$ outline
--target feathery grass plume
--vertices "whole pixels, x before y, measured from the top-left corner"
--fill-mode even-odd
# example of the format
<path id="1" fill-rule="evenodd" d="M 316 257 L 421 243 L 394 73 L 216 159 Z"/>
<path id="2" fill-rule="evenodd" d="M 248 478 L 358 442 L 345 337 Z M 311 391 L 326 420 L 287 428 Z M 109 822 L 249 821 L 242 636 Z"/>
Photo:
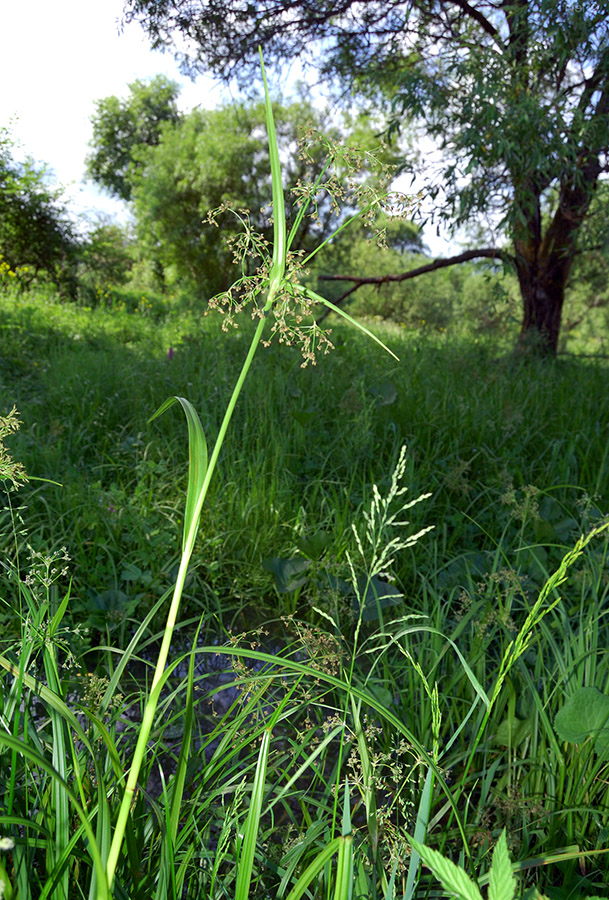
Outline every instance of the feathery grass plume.
<path id="1" fill-rule="evenodd" d="M 17 489 L 28 480 L 24 466 L 19 462 L 14 461 L 4 443 L 5 438 L 19 430 L 20 426 L 17 409 L 14 405 L 10 412 L 5 416 L 0 416 L 0 479 L 11 484 L 14 489 Z"/>

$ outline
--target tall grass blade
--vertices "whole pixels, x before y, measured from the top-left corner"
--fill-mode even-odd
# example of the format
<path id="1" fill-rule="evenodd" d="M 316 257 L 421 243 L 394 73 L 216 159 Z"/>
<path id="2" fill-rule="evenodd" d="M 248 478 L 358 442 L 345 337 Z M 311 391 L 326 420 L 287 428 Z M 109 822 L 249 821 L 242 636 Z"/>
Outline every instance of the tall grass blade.
<path id="1" fill-rule="evenodd" d="M 419 803 L 414 835 L 416 841 L 422 844 L 425 840 L 427 833 L 431 805 L 433 782 L 433 770 L 430 766 L 427 771 L 423 789 Z M 417 885 L 417 881 L 420 863 L 420 855 L 413 846 L 410 858 L 404 896 L 404 900 L 412 900 Z"/>
<path id="2" fill-rule="evenodd" d="M 265 786 L 266 773 L 271 737 L 271 729 L 266 729 L 263 733 L 253 785 L 249 809 L 245 825 L 242 849 L 238 865 L 237 883 L 235 893 L 235 900 L 247 900 L 252 874 L 253 865 Z"/>
<path id="3" fill-rule="evenodd" d="M 269 277 L 269 294 L 272 299 L 280 288 L 285 272 L 287 249 L 285 205 L 278 145 L 271 102 L 270 98 L 261 47 L 259 52 L 265 95 L 265 109 L 270 158 L 272 193 L 273 221 L 273 250 L 272 265 Z"/>
<path id="4" fill-rule="evenodd" d="M 374 787 L 373 770 L 364 729 L 362 723 L 360 714 L 361 701 L 357 703 L 351 695 L 351 706 L 361 768 L 364 803 L 366 811 L 366 820 L 371 846 L 372 861 L 376 863 L 379 836 L 376 797 Z"/>
<path id="5" fill-rule="evenodd" d="M 399 859 L 397 856 L 384 894 L 384 900 L 394 900 L 395 892 L 395 885 L 398 863 Z"/>
<path id="6" fill-rule="evenodd" d="M 158 884 L 156 894 L 158 900 L 164 900 L 167 895 L 167 881 L 170 880 L 175 895 L 179 897 L 185 872 L 184 868 L 175 874 L 175 848 L 181 814 L 187 767 L 190 754 L 194 719 L 194 673 L 197 643 L 202 621 L 201 621 L 193 639 L 189 660 L 184 717 L 184 727 L 178 760 L 170 791 L 170 801 L 166 805 L 166 826 L 161 858 Z"/>
<path id="7" fill-rule="evenodd" d="M 287 900 L 299 900 L 308 889 L 312 882 L 330 861 L 335 853 L 339 852 L 344 840 L 342 835 L 337 837 L 325 846 L 299 877 L 296 883 L 285 899 Z"/>
<path id="8" fill-rule="evenodd" d="M 341 841 L 338 852 L 335 891 L 334 896 L 335 900 L 351 900 L 353 889 L 353 843 L 350 813 L 350 800 L 348 780 L 346 780 L 345 785 L 341 837 Z"/>
<path id="9" fill-rule="evenodd" d="M 338 314 L 355 327 L 365 334 L 392 356 L 395 360 L 399 362 L 399 358 L 383 342 L 361 323 L 356 320 L 345 311 L 314 291 L 301 285 L 296 285 L 296 290 L 300 293 L 305 294 L 316 302 L 324 305 Z"/>
<path id="10" fill-rule="evenodd" d="M 79 803 L 78 799 L 70 787 L 58 774 L 46 758 L 36 750 L 27 744 L 0 730 L 0 745 L 4 744 L 31 762 L 37 768 L 47 773 L 55 783 L 59 784 L 66 797 L 70 802 L 80 821 L 82 828 L 87 838 L 86 847 L 94 866 L 97 878 L 97 900 L 109 900 L 110 895 L 104 867 L 92 827 L 86 812 Z"/>
<path id="11" fill-rule="evenodd" d="M 188 423 L 189 452 L 188 484 L 185 510 L 183 536 L 183 552 L 187 552 L 187 548 L 192 550 L 199 526 L 200 511 L 197 511 L 197 503 L 201 493 L 207 471 L 208 459 L 207 445 L 202 425 L 197 412 L 194 407 L 186 398 L 175 396 L 165 401 L 148 420 L 150 422 L 160 416 L 175 403 L 179 402 L 183 409 Z"/>

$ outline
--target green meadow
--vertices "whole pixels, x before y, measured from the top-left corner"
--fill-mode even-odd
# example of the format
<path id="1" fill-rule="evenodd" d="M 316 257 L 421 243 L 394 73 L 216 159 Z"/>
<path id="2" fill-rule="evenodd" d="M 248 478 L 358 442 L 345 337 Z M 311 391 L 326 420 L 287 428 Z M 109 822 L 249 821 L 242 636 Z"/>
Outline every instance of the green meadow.
<path id="1" fill-rule="evenodd" d="M 492 852 L 504 829 L 518 893 L 557 899 L 606 896 L 609 824 L 608 629 L 609 555 L 604 525 L 609 501 L 609 398 L 606 361 L 574 355 L 543 361 L 513 357 L 510 340 L 416 330 L 371 320 L 365 322 L 400 361 L 334 315 L 326 320 L 335 348 L 304 369 L 298 349 L 275 344 L 260 349 L 245 384 L 205 502 L 170 654 L 116 872 L 115 897 L 341 897 L 347 842 L 355 896 L 445 897 L 413 850 L 412 835 L 468 871 L 468 890 L 485 893 Z M 255 327 L 246 315 L 229 334 L 194 301 L 124 291 L 114 308 L 63 303 L 51 292 L 16 292 L 6 286 L 1 294 L 0 367 L 4 415 L 17 406 L 21 428 L 5 418 L 5 459 L 22 463 L 30 479 L 16 491 L 8 480 L 2 519 L 2 831 L 9 843 L 1 858 L 5 898 L 101 896 L 85 820 L 106 853 L 180 559 L 188 469 L 187 423 L 178 408 L 148 422 L 167 396 L 186 397 L 197 411 L 208 442 L 213 441 Z"/>
<path id="2" fill-rule="evenodd" d="M 345 310 L 324 296 L 316 252 L 328 246 L 331 271 L 335 237 L 356 218 L 381 231 L 393 194 L 361 177 L 369 152 L 327 144 L 328 157 L 308 186 L 298 180 L 290 216 L 286 210 L 274 111 L 264 81 L 272 205 L 268 236 L 255 230 L 245 209 L 233 211 L 243 230 L 227 236 L 238 281 L 206 303 L 165 265 L 163 293 L 141 287 L 155 281 L 136 264 L 141 249 L 113 227 L 99 229 L 87 244 L 64 245 L 64 268 L 0 265 L 0 477 L 3 481 L 0 592 L 0 900 L 301 900 L 417 900 L 447 896 L 467 900 L 599 900 L 609 881 L 609 726 L 607 605 L 609 597 L 609 395 L 602 337 L 590 323 L 603 318 L 604 297 L 574 290 L 560 356 L 522 340 L 514 353 L 513 276 L 492 267 L 467 269 L 461 282 L 436 273 L 428 294 L 374 289 Z M 334 233 L 312 231 L 317 247 L 297 243 L 323 192 L 341 210 Z M 360 229 L 347 249 L 362 264 L 379 253 Z M 117 270 L 122 286 L 98 275 Z"/>

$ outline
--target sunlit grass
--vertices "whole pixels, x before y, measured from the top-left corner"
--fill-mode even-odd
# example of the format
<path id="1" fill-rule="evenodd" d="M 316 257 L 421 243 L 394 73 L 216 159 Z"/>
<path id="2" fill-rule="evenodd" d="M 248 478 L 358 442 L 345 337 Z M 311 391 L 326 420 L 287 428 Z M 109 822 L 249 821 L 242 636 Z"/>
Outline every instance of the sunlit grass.
<path id="1" fill-rule="evenodd" d="M 227 338 L 213 320 L 155 302 L 89 310 L 57 304 L 48 296 L 2 294 L 1 376 L 22 413 L 23 429 L 7 440 L 32 480 L 9 498 L 2 514 L 4 550 L 0 716 L 0 831 L 5 898 L 121 898 L 372 897 L 419 899 L 435 889 L 419 857 L 454 875 L 428 847 L 465 865 L 474 883 L 488 881 L 491 849 L 499 840 L 498 866 L 509 867 L 508 848 L 527 884 L 591 895 L 606 883 L 609 816 L 604 721 L 586 727 L 575 717 L 565 738 L 555 718 L 581 687 L 607 694 L 608 553 L 603 513 L 607 511 L 609 397 L 603 363 L 514 361 L 491 346 L 370 326 L 399 361 L 341 323 L 333 331 L 334 352 L 305 370 L 297 348 L 260 345 L 267 317 L 282 287 L 289 237 L 277 214 L 274 250 L 259 284 L 262 314 Z M 183 434 L 170 417 L 149 417 L 167 396 L 178 399 L 189 425 L 190 466 Z M 278 155 L 273 170 L 275 209 L 281 211 Z"/>

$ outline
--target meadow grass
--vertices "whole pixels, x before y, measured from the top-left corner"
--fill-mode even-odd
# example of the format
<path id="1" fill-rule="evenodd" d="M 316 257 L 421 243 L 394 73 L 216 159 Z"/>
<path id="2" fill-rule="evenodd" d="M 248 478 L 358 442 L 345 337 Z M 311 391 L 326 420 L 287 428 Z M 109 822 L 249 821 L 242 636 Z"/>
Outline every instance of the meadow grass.
<path id="1" fill-rule="evenodd" d="M 575 849 L 601 850 L 609 830 L 605 763 L 592 748 L 560 743 L 552 726 L 558 710 L 580 685 L 607 691 L 606 614 L 609 580 L 606 542 L 590 546 L 507 681 L 473 764 L 465 774 L 467 752 L 479 723 L 474 682 L 489 690 L 514 629 L 521 625 L 542 583 L 580 533 L 596 524 L 607 507 L 606 374 L 603 364 L 573 359 L 542 364 L 513 362 L 485 348 L 391 330 L 383 335 L 402 359 L 399 365 L 369 351 L 359 338 L 335 325 L 336 351 L 304 371 L 296 354 L 263 349 L 235 413 L 235 440 L 225 447 L 198 538 L 183 610 L 184 621 L 205 615 L 199 643 L 209 647 L 225 642 L 227 633 L 252 634 L 237 645 L 247 659 L 250 639 L 262 651 L 269 641 L 312 659 L 323 652 L 333 673 L 338 659 L 355 658 L 354 683 L 388 706 L 425 748 L 434 746 L 432 705 L 415 662 L 431 687 L 439 684 L 442 745 L 458 734 L 440 766 L 453 786 L 462 777 L 460 812 L 477 867 L 503 827 L 513 856 L 523 862 L 563 852 L 566 859 L 552 867 L 525 870 L 552 897 L 561 884 L 582 885 L 579 897 L 599 892 L 608 871 L 601 857 L 578 862 Z M 213 433 L 243 352 L 246 335 L 221 336 L 210 318 L 196 325 L 186 315 L 182 340 L 174 311 L 169 334 L 175 354 L 168 360 L 162 320 L 149 330 L 145 319 L 113 320 L 114 334 L 130 334 L 131 345 L 106 332 L 104 310 L 86 312 L 89 333 L 77 308 L 59 307 L 49 329 L 40 300 L 30 295 L 14 306 L 3 296 L 5 333 L 17 332 L 37 350 L 35 372 L 11 378 L 11 394 L 22 412 L 23 428 L 8 441 L 30 474 L 64 484 L 31 481 L 12 497 L 13 513 L 26 523 L 19 556 L 27 569 L 26 542 L 40 552 L 66 545 L 72 582 L 63 640 L 84 668 L 64 676 L 64 689 L 88 704 L 99 702 L 124 756 L 137 727 L 137 714 L 124 717 L 125 705 L 139 709 L 141 678 L 120 673 L 120 707 L 105 692 L 123 652 L 147 672 L 151 651 L 125 650 L 146 614 L 149 630 L 140 639 L 151 649 L 163 625 L 157 598 L 170 587 L 177 566 L 185 484 L 184 443 L 162 419 L 147 426 L 145 415 L 168 390 L 191 396 L 208 433 Z M 253 894 L 294 880 L 330 841 L 342 701 L 340 693 L 304 681 L 266 768 L 266 799 Z M 209 674 L 192 675 L 197 697 L 198 750 L 189 766 L 188 826 L 175 852 L 188 874 L 186 896 L 229 895 L 236 868 L 234 836 L 248 802 L 243 776 L 256 770 L 252 723 L 282 699 L 271 679 L 248 667 L 233 676 L 256 687 L 231 716 L 209 717 L 205 685 Z M 385 879 L 398 856 L 406 866 L 406 830 L 414 827 L 426 770 L 418 754 L 392 725 L 361 708 L 348 714 L 353 734 L 340 762 L 356 795 L 355 828 L 367 830 L 372 792 L 378 806 L 371 847 L 383 846 Z M 394 576 L 406 599 L 363 622 L 361 652 L 349 645 L 354 599 L 343 587 L 349 582 L 348 556 L 357 553 L 350 525 L 360 523 L 375 481 L 384 491 L 401 442 L 408 445 L 405 480 L 412 498 L 429 489 L 433 496 L 409 512 L 413 532 L 432 524 L 436 528 L 395 559 Z M 131 853 L 140 860 L 141 893 L 130 883 L 130 896 L 149 896 L 159 850 L 152 837 L 159 814 L 154 796 L 141 794 Z M 156 761 L 173 771 L 182 724 L 171 703 L 189 690 L 183 675 L 166 695 L 155 728 Z M 448 804 L 435 785 L 431 804 L 429 840 L 457 861 L 462 848 Z M 24 775 L 14 794 L 35 790 L 26 808 L 37 808 L 51 785 Z M 13 606 L 2 613 L 6 641 L 24 639 Z M 304 558 L 303 583 L 292 591 L 284 568 L 292 557 Z M 364 745 L 374 762 L 367 785 L 361 760 Z M 159 784 L 154 758 L 139 778 Z M 388 625 L 406 614 L 427 617 L 402 625 Z M 468 676 L 447 638 L 460 650 L 474 680 Z M 358 717 L 367 742 L 356 750 Z M 53 738 L 36 722 L 41 747 Z M 255 632 L 268 619 L 271 638 Z M 205 757 L 205 777 L 191 781 Z M 38 866 L 32 849 L 28 879 Z M 382 887 L 368 871 L 360 879 Z M 366 566 L 356 561 L 356 584 Z M 14 538 L 6 527 L 7 554 Z"/>
<path id="2" fill-rule="evenodd" d="M 553 900 L 600 895 L 609 879 L 606 715 L 609 558 L 603 514 L 607 510 L 609 402 L 604 362 L 515 360 L 496 346 L 378 326 L 375 331 L 400 359 L 396 361 L 340 322 L 333 328 L 334 351 L 306 369 L 295 347 L 261 346 L 233 414 L 231 438 L 220 446 L 198 534 L 192 496 L 204 496 L 196 479 L 185 514 L 186 454 L 184 440 L 169 417 L 148 421 L 166 396 L 189 397 L 190 425 L 217 435 L 250 342 L 262 330 L 263 318 L 222 336 L 218 322 L 161 300 L 89 310 L 61 305 L 51 295 L 1 293 L 0 373 L 3 391 L 21 412 L 24 427 L 7 441 L 32 480 L 8 496 L 2 516 L 4 558 L 0 757 L 0 874 L 5 898 L 89 898 L 333 897 L 438 897 L 437 883 L 420 858 L 441 878 L 459 877 L 441 861 L 448 856 L 468 871 L 469 898 L 488 882 L 490 900 L 514 895 L 498 885 L 496 872 L 514 869 L 531 898 L 537 888 Z M 183 585 L 182 605 L 167 664 L 155 667 L 156 654 L 168 639 L 164 619 L 176 579 Z M 194 552 L 188 574 L 180 550 L 181 531 Z"/>
<path id="3" fill-rule="evenodd" d="M 408 446 L 408 482 L 414 495 L 430 490 L 432 497 L 417 513 L 417 523 L 436 525 L 414 559 L 405 554 L 396 573 L 417 606 L 423 588 L 438 591 L 460 585 L 470 569 L 479 576 L 491 571 L 505 551 L 505 566 L 521 570 L 539 583 L 574 537 L 607 508 L 609 453 L 606 365 L 573 359 L 538 364 L 497 357 L 494 348 L 439 341 L 389 328 L 384 335 L 401 358 L 398 366 L 339 325 L 333 326 L 337 350 L 303 371 L 298 351 L 273 346 L 262 351 L 246 385 L 233 422 L 236 440 L 225 448 L 196 550 L 195 584 L 209 602 L 221 598 L 225 611 L 254 596 L 272 612 L 295 602 L 294 596 L 276 594 L 272 576 L 262 568 L 263 559 L 299 554 L 298 542 L 320 533 L 327 544 L 319 551 L 334 563 L 344 560 L 351 522 L 375 482 L 391 471 L 402 443 Z M 5 343 L 0 355 L 8 360 L 15 335 L 21 335 L 31 371 L 11 381 L 10 401 L 18 404 L 24 425 L 11 444 L 31 475 L 61 483 L 63 487 L 33 481 L 20 495 L 27 510 L 29 541 L 39 550 L 69 543 L 74 558 L 75 603 L 106 591 L 143 592 L 145 581 L 164 584 L 178 550 L 185 454 L 182 438 L 167 420 L 147 424 L 148 412 L 170 391 L 192 399 L 207 434 L 215 433 L 243 354 L 247 325 L 227 339 L 212 319 L 184 323 L 186 332 L 180 337 L 175 314 L 164 336 L 162 322 L 152 327 L 133 315 L 124 325 L 100 309 L 86 314 L 90 330 L 84 327 L 79 310 L 60 307 L 48 321 L 64 320 L 61 336 L 44 321 L 44 308 L 31 296 L 15 308 L 6 296 L 3 311 Z M 115 334 L 140 330 L 132 346 L 103 332 L 110 321 Z M 131 564 L 146 574 L 144 579 L 120 577 Z"/>

